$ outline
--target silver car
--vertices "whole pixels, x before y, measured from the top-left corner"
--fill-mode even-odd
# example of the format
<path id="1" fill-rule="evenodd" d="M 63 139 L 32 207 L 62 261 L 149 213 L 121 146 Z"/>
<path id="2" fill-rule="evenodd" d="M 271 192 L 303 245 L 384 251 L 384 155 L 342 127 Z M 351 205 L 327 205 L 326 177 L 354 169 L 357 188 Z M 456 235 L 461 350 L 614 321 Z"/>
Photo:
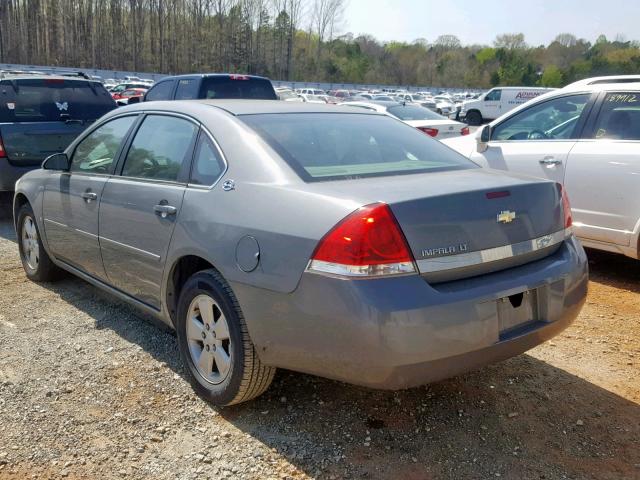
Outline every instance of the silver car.
<path id="1" fill-rule="evenodd" d="M 227 405 L 249 400 L 267 390 L 277 366 L 376 388 L 399 389 L 423 384 L 519 354 L 561 332 L 577 316 L 585 299 L 588 273 L 585 253 L 572 235 L 570 209 L 562 188 L 553 182 L 482 169 L 437 141 L 389 116 L 345 107 L 265 101 L 202 101 L 150 102 L 121 108 L 101 118 L 62 153 L 48 158 L 41 169 L 25 175 L 17 184 L 14 209 L 21 259 L 28 278 L 48 282 L 64 269 L 156 316 L 176 329 L 181 355 L 197 393 L 214 404 Z"/>

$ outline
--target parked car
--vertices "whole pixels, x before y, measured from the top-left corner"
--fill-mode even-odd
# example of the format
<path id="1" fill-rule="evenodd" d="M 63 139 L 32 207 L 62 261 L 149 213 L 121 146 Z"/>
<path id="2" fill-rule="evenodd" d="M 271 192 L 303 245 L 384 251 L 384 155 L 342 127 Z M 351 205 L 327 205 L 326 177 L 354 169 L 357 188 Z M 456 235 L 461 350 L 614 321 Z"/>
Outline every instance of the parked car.
<path id="1" fill-rule="evenodd" d="M 372 102 L 344 102 L 343 105 L 374 111 L 386 114 L 404 122 L 430 136 L 440 140 L 446 138 L 469 134 L 469 128 L 465 124 L 451 120 L 435 113 L 423 107 L 413 104 L 404 104 L 396 102 Z"/>
<path id="2" fill-rule="evenodd" d="M 520 105 L 528 101 L 553 90 L 548 88 L 528 87 L 499 87 L 490 90 L 481 96 L 476 100 L 470 100 L 463 102 L 457 118 L 471 125 L 478 126 L 484 122 L 493 120 L 510 111 Z"/>
<path id="3" fill-rule="evenodd" d="M 202 99 L 249 99 L 278 100 L 278 97 L 270 80 L 263 77 L 248 75 L 226 74 L 191 74 L 177 76 L 165 77 L 158 81 L 145 95 L 144 101 Z"/>
<path id="4" fill-rule="evenodd" d="M 518 354 L 558 334 L 575 319 L 587 295 L 587 257 L 571 232 L 567 196 L 557 183 L 485 170 L 435 140 L 385 115 L 347 107 L 279 102 L 233 101 L 150 102 L 128 106 L 106 115 L 62 153 L 48 158 L 43 169 L 29 173 L 18 182 L 14 205 L 20 255 L 28 279 L 49 282 L 60 267 L 162 319 L 176 330 L 185 371 L 197 393 L 216 405 L 240 403 L 261 394 L 269 386 L 277 366 L 377 388 L 401 389 L 449 376 Z"/>
<path id="5" fill-rule="evenodd" d="M 111 88 L 109 91 L 111 95 L 114 100 L 120 100 L 121 96 L 124 91 L 133 88 L 143 88 L 147 89 L 150 87 L 146 84 L 141 82 L 123 82 L 125 83 L 120 83 Z"/>
<path id="6" fill-rule="evenodd" d="M 296 90 L 297 93 L 303 95 L 325 95 L 326 93 L 324 90 L 311 88 L 302 88 Z"/>
<path id="7" fill-rule="evenodd" d="M 621 253 L 636 259 L 640 257 L 640 183 L 638 175 L 640 171 L 640 77 L 606 77 L 582 81 L 536 98 L 502 116 L 479 131 L 476 140 L 447 142 L 450 146 L 477 163 L 492 168 L 547 178 L 563 184 L 571 197 L 575 233 L 586 247 Z"/>
<path id="8" fill-rule="evenodd" d="M 326 95 L 319 95 L 303 94 L 299 94 L 305 103 L 327 104 Z"/>
<path id="9" fill-rule="evenodd" d="M 116 102 L 119 106 L 126 105 L 130 103 L 139 102 L 143 98 L 145 94 L 148 90 L 147 88 L 132 88 L 124 91 L 120 94 L 118 99 Z"/>
<path id="10" fill-rule="evenodd" d="M 275 90 L 279 100 L 291 102 L 304 102 L 304 99 L 302 98 L 292 90 L 288 88 L 284 88 L 276 88 Z"/>
<path id="11" fill-rule="evenodd" d="M 447 96 L 439 95 L 434 97 L 434 101 L 436 102 L 436 113 L 448 117 L 456 112 L 456 108 L 454 102 Z"/>
<path id="12" fill-rule="evenodd" d="M 16 180 L 25 173 L 39 167 L 45 158 L 51 154 L 62 151 L 91 123 L 116 107 L 116 104 L 100 82 L 79 77 L 75 78 L 49 75 L 28 75 L 8 75 L 0 79 L 0 191 L 13 191 Z"/>

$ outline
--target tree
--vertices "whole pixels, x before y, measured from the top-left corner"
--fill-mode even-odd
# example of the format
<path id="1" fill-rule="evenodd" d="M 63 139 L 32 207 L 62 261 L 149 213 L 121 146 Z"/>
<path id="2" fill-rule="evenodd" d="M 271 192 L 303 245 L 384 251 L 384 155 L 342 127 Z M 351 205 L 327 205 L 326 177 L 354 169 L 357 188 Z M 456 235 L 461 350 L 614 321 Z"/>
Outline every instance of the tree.
<path id="1" fill-rule="evenodd" d="M 554 65 L 549 65 L 544 71 L 542 76 L 540 80 L 540 84 L 545 87 L 558 88 L 563 86 L 563 77 L 562 73 L 558 67 Z"/>
<path id="2" fill-rule="evenodd" d="M 434 43 L 435 46 L 444 49 L 455 49 L 461 47 L 461 43 L 457 36 L 453 35 L 439 35 Z"/>
<path id="3" fill-rule="evenodd" d="M 510 50 L 519 49 L 524 49 L 528 46 L 526 45 L 524 34 L 520 33 L 510 33 L 497 36 L 493 44 L 497 48 L 502 48 Z"/>
<path id="4" fill-rule="evenodd" d="M 562 33 L 558 35 L 557 35 L 554 41 L 555 42 L 564 47 L 569 48 L 574 46 L 577 44 L 577 40 L 576 36 L 570 33 Z"/>

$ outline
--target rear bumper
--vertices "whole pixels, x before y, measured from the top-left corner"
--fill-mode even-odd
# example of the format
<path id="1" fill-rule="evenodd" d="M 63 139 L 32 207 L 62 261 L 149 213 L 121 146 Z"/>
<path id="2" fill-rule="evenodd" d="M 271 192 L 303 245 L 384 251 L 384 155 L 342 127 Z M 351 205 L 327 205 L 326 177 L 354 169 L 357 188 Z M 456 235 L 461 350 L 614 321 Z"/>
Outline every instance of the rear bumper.
<path id="1" fill-rule="evenodd" d="M 0 158 L 0 191 L 14 191 L 16 181 L 23 175 L 32 170 L 39 168 L 39 165 L 31 166 L 17 166 L 10 163 L 7 158 Z"/>
<path id="2" fill-rule="evenodd" d="M 517 355 L 555 336 L 569 325 L 579 313 L 587 295 L 588 267 L 585 251 L 572 236 L 551 256 L 523 266 L 474 278 L 431 286 L 418 275 L 374 280 L 344 280 L 305 273 L 298 288 L 291 294 L 268 292 L 239 284 L 232 285 L 245 315 L 251 336 L 263 363 L 380 389 L 401 389 L 425 384 Z M 514 331 L 500 332 L 497 299 L 533 289 L 537 290 L 539 310 L 538 321 Z"/>

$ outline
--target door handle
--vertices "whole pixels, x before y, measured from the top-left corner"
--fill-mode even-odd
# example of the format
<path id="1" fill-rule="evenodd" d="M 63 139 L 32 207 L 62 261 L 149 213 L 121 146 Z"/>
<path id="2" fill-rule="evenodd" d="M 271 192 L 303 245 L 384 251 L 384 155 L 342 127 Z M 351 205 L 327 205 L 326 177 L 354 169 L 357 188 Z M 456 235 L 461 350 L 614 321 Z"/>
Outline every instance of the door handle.
<path id="1" fill-rule="evenodd" d="M 543 165 L 550 166 L 562 165 L 562 160 L 555 159 L 554 157 L 550 156 L 548 156 L 543 159 L 539 160 L 539 163 Z"/>
<path id="2" fill-rule="evenodd" d="M 174 215 L 178 212 L 176 207 L 164 204 L 154 205 L 154 210 L 156 214 L 158 214 L 163 218 L 165 218 L 170 215 Z"/>
<path id="3" fill-rule="evenodd" d="M 97 194 L 93 192 L 87 191 L 83 193 L 82 192 L 81 197 L 88 203 L 90 203 L 92 201 L 97 199 Z"/>

